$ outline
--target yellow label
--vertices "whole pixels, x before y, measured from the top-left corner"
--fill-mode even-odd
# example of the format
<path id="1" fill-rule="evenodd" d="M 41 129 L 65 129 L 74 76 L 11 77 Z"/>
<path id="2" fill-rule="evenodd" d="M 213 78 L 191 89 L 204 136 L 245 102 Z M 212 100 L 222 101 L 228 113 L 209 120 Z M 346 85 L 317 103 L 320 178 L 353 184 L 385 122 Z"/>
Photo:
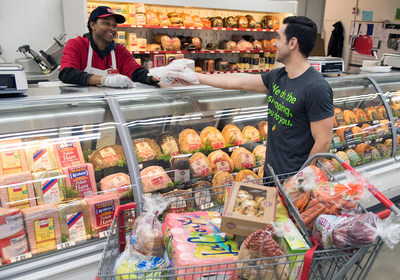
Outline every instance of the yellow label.
<path id="1" fill-rule="evenodd" d="M 22 172 L 22 166 L 20 156 L 18 150 L 13 150 L 15 151 L 9 151 L 1 152 L 1 159 L 3 167 L 4 173 L 5 174 L 15 173 Z"/>
<path id="2" fill-rule="evenodd" d="M 35 221 L 34 224 L 35 232 L 35 236 L 38 253 L 51 250 L 55 250 L 56 248 L 55 227 L 53 218 L 48 218 L 44 219 L 40 219 Z"/>
<path id="3" fill-rule="evenodd" d="M 26 184 L 22 184 L 20 185 L 9 187 L 7 188 L 10 208 L 17 208 L 21 209 L 29 207 L 30 205 L 29 201 L 28 188 Z"/>

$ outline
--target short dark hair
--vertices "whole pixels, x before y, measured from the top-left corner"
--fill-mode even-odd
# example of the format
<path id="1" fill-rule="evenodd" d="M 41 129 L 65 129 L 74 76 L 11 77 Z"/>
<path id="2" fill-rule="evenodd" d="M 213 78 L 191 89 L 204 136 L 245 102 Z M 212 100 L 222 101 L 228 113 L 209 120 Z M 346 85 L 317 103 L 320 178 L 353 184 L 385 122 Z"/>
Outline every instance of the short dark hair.
<path id="1" fill-rule="evenodd" d="M 317 32 L 317 27 L 315 23 L 310 19 L 304 16 L 291 16 L 283 19 L 283 24 L 287 24 L 285 31 L 285 34 L 287 38 L 287 43 L 292 37 L 296 37 L 299 45 L 299 49 L 303 56 L 307 58 L 311 52 L 314 47 L 316 42 Z"/>
<path id="2" fill-rule="evenodd" d="M 98 19 L 98 18 L 93 19 L 95 20 L 88 20 L 87 25 L 87 27 L 89 31 L 89 33 L 92 33 L 92 29 L 90 25 L 90 22 L 95 22 L 96 23 Z"/>

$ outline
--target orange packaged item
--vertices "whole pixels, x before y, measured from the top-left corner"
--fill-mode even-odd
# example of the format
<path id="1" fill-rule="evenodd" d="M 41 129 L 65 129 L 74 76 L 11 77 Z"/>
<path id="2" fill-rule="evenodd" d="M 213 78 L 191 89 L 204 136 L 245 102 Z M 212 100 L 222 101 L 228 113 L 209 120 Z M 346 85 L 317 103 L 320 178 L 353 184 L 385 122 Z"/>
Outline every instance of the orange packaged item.
<path id="1" fill-rule="evenodd" d="M 191 15 L 186 13 L 181 13 L 181 17 L 183 21 L 183 25 L 186 27 L 193 27 L 195 24 Z"/>
<path id="2" fill-rule="evenodd" d="M 339 108 L 334 108 L 334 125 L 335 127 L 340 126 L 345 124 L 345 121 L 343 113 L 341 109 Z"/>
<path id="3" fill-rule="evenodd" d="M 147 50 L 150 51 L 161 51 L 161 46 L 158 44 L 150 44 L 147 46 Z M 153 66 L 156 67 L 158 66 Z M 154 63 L 153 65 L 155 65 Z"/>
<path id="4" fill-rule="evenodd" d="M 71 166 L 85 163 L 80 142 L 75 140 L 66 140 L 59 143 L 54 144 L 54 151 L 57 164 L 59 168 L 67 167 Z"/>
<path id="5" fill-rule="evenodd" d="M 242 131 L 243 135 L 246 140 L 247 143 L 254 142 L 258 142 L 261 140 L 260 137 L 260 132 L 255 127 L 251 126 L 245 126 Z"/>
<path id="6" fill-rule="evenodd" d="M 179 146 L 182 153 L 188 153 L 201 148 L 201 142 L 200 137 L 195 130 L 191 129 L 184 129 L 179 135 Z"/>
<path id="7" fill-rule="evenodd" d="M 377 108 L 378 117 L 380 120 L 387 119 L 388 119 L 388 117 L 386 109 L 384 106 L 385 105 L 380 105 L 382 106 L 377 106 L 376 110 Z"/>
<path id="8" fill-rule="evenodd" d="M 254 172 L 251 170 L 245 169 L 240 171 L 239 171 L 236 176 L 235 181 L 240 182 L 246 182 L 254 184 L 259 184 L 261 183 L 259 179 L 259 176 Z"/>
<path id="9" fill-rule="evenodd" d="M 208 176 L 212 174 L 212 170 L 211 165 L 207 157 L 202 153 L 198 152 L 193 155 L 190 159 L 190 166 L 192 177 L 204 177 Z"/>
<path id="10" fill-rule="evenodd" d="M 335 154 L 338 156 L 344 161 L 350 165 L 350 160 L 348 156 L 345 152 L 341 151 L 339 151 Z"/>
<path id="11" fill-rule="evenodd" d="M 343 113 L 343 117 L 344 115 L 345 123 L 348 125 L 357 123 L 356 122 L 356 117 L 354 113 L 352 111 L 348 110 L 344 110 Z"/>
<path id="12" fill-rule="evenodd" d="M 365 140 L 366 134 L 360 127 L 356 126 L 355 125 L 352 129 L 352 131 L 354 139 L 357 143 L 361 142 Z"/>
<path id="13" fill-rule="evenodd" d="M 140 171 L 141 179 L 143 184 L 143 188 L 144 192 L 149 192 L 167 188 L 169 183 L 172 183 L 171 179 L 168 176 L 163 168 L 159 166 L 150 166 Z"/>
<path id="14" fill-rule="evenodd" d="M 245 143 L 245 139 L 242 133 L 238 127 L 234 125 L 230 124 L 228 124 L 223 128 L 222 133 L 225 139 L 226 143 L 232 145 L 236 146 L 237 145 L 241 145 Z"/>
<path id="15" fill-rule="evenodd" d="M 192 17 L 194 24 L 195 27 L 202 27 L 204 26 L 202 21 L 200 17 L 197 15 L 196 15 L 192 16 Z"/>
<path id="16" fill-rule="evenodd" d="M 171 22 L 169 18 L 165 13 L 161 12 L 157 12 L 157 14 L 160 26 L 171 26 Z"/>
<path id="17" fill-rule="evenodd" d="M 256 160 L 255 155 L 246 149 L 242 147 L 240 147 L 234 151 L 231 155 L 231 157 L 234 163 L 235 168 L 241 169 L 244 168 L 248 169 L 256 166 Z"/>
<path id="18" fill-rule="evenodd" d="M 24 209 L 22 211 L 23 216 L 27 235 L 29 243 L 29 247 L 32 254 L 36 254 L 48 251 L 52 251 L 57 249 L 57 245 L 61 243 L 61 232 L 58 211 L 54 204 L 47 205 L 42 205 Z"/>
<path id="19" fill-rule="evenodd" d="M 28 171 L 17 174 L 9 174 L 0 176 L 0 196 L 1 204 L 3 208 L 9 208 L 16 209 L 14 208 L 22 209 L 34 206 L 36 205 L 36 202 L 33 184 L 31 183 L 32 179 L 31 172 Z"/>
<path id="20" fill-rule="evenodd" d="M 208 155 L 208 159 L 211 165 L 212 171 L 213 172 L 232 172 L 234 168 L 234 164 L 232 160 L 227 153 L 224 152 L 220 150 L 215 150 L 217 151 L 214 151 Z"/>
<path id="21" fill-rule="evenodd" d="M 161 150 L 157 143 L 153 140 L 148 138 L 137 138 L 139 139 L 135 139 L 132 141 L 134 148 L 136 156 L 142 160 L 143 161 L 147 161 L 151 160 L 158 159 L 162 154 Z"/>
<path id="22" fill-rule="evenodd" d="M 352 142 L 353 138 L 353 134 L 352 129 L 350 126 L 344 125 L 340 125 L 336 130 L 336 132 L 340 138 L 341 142 L 346 143 Z"/>
<path id="23" fill-rule="evenodd" d="M 203 146 L 211 145 L 212 149 L 217 149 L 224 148 L 226 145 L 225 140 L 222 134 L 219 130 L 214 127 L 209 126 L 203 129 L 200 134 L 200 138 Z"/>
<path id="24" fill-rule="evenodd" d="M 211 22 L 208 18 L 204 17 L 202 17 L 201 20 L 203 24 L 204 27 L 211 27 Z"/>
<path id="25" fill-rule="evenodd" d="M 154 11 L 148 10 L 146 12 L 146 24 L 152 26 L 158 26 L 159 24 L 159 19 L 157 15 Z"/>
<path id="26" fill-rule="evenodd" d="M 368 138 L 376 136 L 375 135 L 375 129 L 371 126 L 368 124 L 363 124 L 361 127 L 361 128 L 365 134 L 364 135 L 364 139 L 368 139 Z"/>
<path id="27" fill-rule="evenodd" d="M 371 106 L 372 107 L 368 107 L 365 111 L 370 121 L 376 120 L 380 120 L 379 119 L 378 111 L 375 108 Z"/>
<path id="28" fill-rule="evenodd" d="M 21 139 L 14 139 L 12 140 L 8 140 L 0 141 L 0 175 L 6 174 L 10 174 L 23 172 L 29 170 L 25 154 L 24 146 Z"/>
<path id="29" fill-rule="evenodd" d="M 357 122 L 364 122 L 368 121 L 368 117 L 365 112 L 361 109 L 359 108 L 355 108 L 354 110 L 353 108 L 354 115 L 355 113 L 356 121 Z"/>

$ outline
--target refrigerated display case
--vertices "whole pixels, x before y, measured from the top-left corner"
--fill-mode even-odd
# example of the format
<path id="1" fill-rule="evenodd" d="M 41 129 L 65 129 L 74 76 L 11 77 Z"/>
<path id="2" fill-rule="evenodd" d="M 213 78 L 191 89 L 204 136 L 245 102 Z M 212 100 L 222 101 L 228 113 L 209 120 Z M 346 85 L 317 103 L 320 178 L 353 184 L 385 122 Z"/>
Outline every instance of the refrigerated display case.
<path id="1" fill-rule="evenodd" d="M 111 189 L 122 203 L 133 200 L 127 194 L 127 185 L 122 185 L 119 192 L 107 187 L 115 175 L 121 173 L 128 175 L 135 202 L 141 203 L 140 195 L 145 192 L 159 192 L 166 196 L 179 193 L 184 196 L 188 189 L 198 191 L 194 201 L 200 209 L 210 207 L 210 201 L 205 200 L 209 186 L 219 186 L 227 180 L 257 180 L 261 176 L 266 144 L 267 94 L 230 90 L 222 90 L 206 86 L 184 87 L 161 89 L 140 85 L 136 89 L 125 90 L 73 87 L 29 89 L 27 98 L 17 98 L 3 101 L 0 106 L 0 141 L 12 140 L 18 144 L 0 143 L 3 150 L 11 146 L 13 151 L 26 152 L 25 156 L 35 154 L 37 146 L 54 148 L 58 143 L 75 142 L 82 148 L 82 157 L 76 156 L 80 165 L 92 165 L 94 178 L 97 194 L 85 199 L 86 205 L 94 205 L 90 200 Z M 335 107 L 345 114 L 342 119 L 337 114 L 331 151 L 344 156 L 360 171 L 368 172 L 379 179 L 381 192 L 392 198 L 400 195 L 400 185 L 396 179 L 399 175 L 400 165 L 395 156 L 397 134 L 389 102 L 395 98 L 383 93 L 374 79 L 363 76 L 327 78 L 333 90 Z M 82 225 L 86 228 L 85 235 L 77 233 L 70 234 L 65 224 L 60 230 L 62 239 L 56 242 L 55 249 L 33 255 L 18 255 L 13 263 L 4 263 L 0 268 L 0 279 L 36 279 L 48 277 L 63 279 L 94 277 L 104 244 L 100 231 L 93 230 L 97 220 L 86 207 L 88 223 Z M 62 205 L 70 203 L 72 210 L 63 210 L 64 215 L 57 223 L 64 223 L 83 206 L 75 201 L 69 202 L 65 196 L 59 199 Z M 46 202 L 38 187 L 29 198 L 39 204 Z M 74 196 L 77 192 L 76 185 L 65 183 L 65 189 L 69 189 L 68 196 Z M 54 155 L 54 170 L 58 170 L 63 159 Z M 67 178 L 69 168 L 61 165 L 61 177 Z M 25 169 L 29 174 L 35 165 L 27 161 Z M 344 179 L 344 173 L 339 170 L 333 170 L 338 178 Z M 372 200 L 365 202 L 368 208 L 378 202 Z M 28 237 L 27 243 L 40 241 Z M 325 162 L 327 166 L 335 167 L 333 163 Z M 224 203 L 222 195 L 217 201 Z M 191 205 L 179 205 L 183 209 Z M 103 151 L 110 146 L 112 151 Z"/>

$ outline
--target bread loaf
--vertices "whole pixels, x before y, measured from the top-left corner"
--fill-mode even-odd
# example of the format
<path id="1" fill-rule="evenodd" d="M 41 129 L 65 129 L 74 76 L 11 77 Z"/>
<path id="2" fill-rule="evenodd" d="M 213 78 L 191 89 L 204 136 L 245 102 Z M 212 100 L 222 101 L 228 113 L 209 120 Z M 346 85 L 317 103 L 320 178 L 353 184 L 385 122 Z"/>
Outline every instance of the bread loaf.
<path id="1" fill-rule="evenodd" d="M 265 161 L 266 150 L 266 146 L 262 145 L 259 145 L 254 148 L 253 153 L 256 157 L 256 165 L 264 165 Z"/>
<path id="2" fill-rule="evenodd" d="M 229 156 L 229 155 L 224 152 L 220 150 L 215 150 L 217 151 L 214 151 L 208 155 L 208 159 L 211 165 L 212 172 L 224 171 L 227 172 L 232 172 L 234 168 L 234 165 L 232 160 Z"/>
<path id="3" fill-rule="evenodd" d="M 127 174 L 123 173 L 117 173 L 106 176 L 99 183 L 101 191 L 106 192 L 110 192 L 110 191 L 118 195 L 118 198 L 128 197 L 132 197 L 132 188 L 129 176 Z"/>
<path id="4" fill-rule="evenodd" d="M 260 178 L 259 177 L 256 173 L 251 170 L 246 169 L 238 172 L 238 173 L 236 176 L 235 181 L 240 182 L 246 182 L 255 184 L 259 184 L 261 183 L 260 180 L 256 180 Z"/>
<path id="5" fill-rule="evenodd" d="M 172 182 L 162 167 L 158 166 L 149 166 L 141 171 L 140 173 L 144 192 L 150 192 L 166 188 L 168 187 L 168 184 Z"/>
<path id="6" fill-rule="evenodd" d="M 242 16 L 240 16 L 239 18 L 238 16 L 237 23 L 238 28 L 247 28 L 248 26 L 248 21 L 246 17 Z"/>
<path id="7" fill-rule="evenodd" d="M 379 120 L 379 117 L 378 112 L 375 108 L 371 106 L 372 107 L 368 107 L 365 111 L 367 115 L 369 120 L 371 121 L 375 120 Z"/>
<path id="8" fill-rule="evenodd" d="M 33 178 L 35 182 L 33 182 L 37 199 L 37 204 L 41 205 L 44 204 L 56 204 L 63 200 L 64 200 L 64 193 L 62 187 L 65 183 L 63 171 L 59 170 L 51 170 L 49 171 L 44 171 L 36 172 L 32 173 Z"/>
<path id="9" fill-rule="evenodd" d="M 116 145 L 110 145 L 108 146 L 107 146 L 97 150 L 90 155 L 89 156 L 89 161 L 93 166 L 94 170 L 102 169 L 115 166 L 119 163 L 125 162 L 125 155 L 122 146 Z"/>
<path id="10" fill-rule="evenodd" d="M 201 17 L 201 21 L 202 21 L 204 27 L 211 27 L 211 22 L 208 18 L 204 17 Z"/>
<path id="11" fill-rule="evenodd" d="M 264 139 L 265 140 L 267 140 L 268 132 L 268 122 L 266 121 L 261 121 L 258 126 L 258 129 L 261 135 Z"/>
<path id="12" fill-rule="evenodd" d="M 157 139 L 157 143 L 161 148 L 163 153 L 166 154 L 170 154 L 171 156 L 175 156 L 179 154 L 178 140 L 177 139 L 172 133 L 168 132 L 164 132 L 158 136 Z"/>
<path id="13" fill-rule="evenodd" d="M 59 213 L 59 217 L 61 232 L 61 236 L 62 240 L 68 241 L 79 242 L 91 238 L 90 231 L 90 220 L 87 206 L 84 200 L 76 200 L 56 205 Z"/>
<path id="14" fill-rule="evenodd" d="M 252 142 L 256 142 L 260 141 L 260 133 L 255 127 L 251 126 L 247 126 L 243 128 L 242 133 L 244 137 L 248 143 Z"/>
<path id="15" fill-rule="evenodd" d="M 214 127 L 209 126 L 203 129 L 200 134 L 200 138 L 201 140 L 202 146 L 206 146 L 208 144 L 212 146 L 212 149 L 217 149 L 224 148 L 226 145 L 225 139 L 220 131 Z"/>
<path id="16" fill-rule="evenodd" d="M 355 115 L 352 111 L 348 110 L 344 110 L 343 113 L 343 117 L 344 115 L 345 122 L 347 125 L 354 124 L 356 123 L 356 119 Z"/>
<path id="17" fill-rule="evenodd" d="M 22 209 L 35 206 L 36 202 L 33 185 L 32 183 L 25 183 L 27 182 L 31 182 L 32 180 L 31 172 L 28 171 L 17 174 L 9 174 L 0 176 L 0 196 L 1 204 L 3 208 L 15 208 Z"/>
<path id="18" fill-rule="evenodd" d="M 135 139 L 132 141 L 135 151 L 135 153 L 138 159 L 140 158 L 143 161 L 147 161 L 155 159 L 158 159 L 162 154 L 160 149 L 156 142 L 154 140 L 147 138 L 137 138 L 139 139 Z"/>
<path id="19" fill-rule="evenodd" d="M 157 14 L 160 26 L 169 26 L 171 25 L 171 21 L 170 20 L 166 14 L 162 12 L 157 12 Z"/>
<path id="20" fill-rule="evenodd" d="M 368 117 L 367 116 L 363 110 L 359 108 L 355 108 L 354 110 L 353 108 L 354 115 L 355 113 L 356 121 L 357 122 L 364 122 L 368 121 Z"/>
<path id="21" fill-rule="evenodd" d="M 234 151 L 231 155 L 231 157 L 234 163 L 235 168 L 241 169 L 244 168 L 251 168 L 255 166 L 256 159 L 254 154 L 250 152 L 246 149 L 242 147 L 240 147 Z"/>
<path id="22" fill-rule="evenodd" d="M 29 170 L 25 154 L 24 145 L 20 139 L 14 139 L 12 140 L 6 140 L 0 141 L 0 175 L 6 174 L 10 174 L 24 172 Z"/>
<path id="23" fill-rule="evenodd" d="M 43 252 L 49 251 L 56 250 L 57 245 L 61 243 L 61 232 L 60 225 L 57 208 L 52 204 L 47 205 L 42 205 L 24 209 L 22 211 L 23 216 L 27 235 L 29 243 L 29 247 L 32 254 L 37 254 Z"/>
<path id="24" fill-rule="evenodd" d="M 179 146 L 182 153 L 188 153 L 201 148 L 201 141 L 199 136 L 195 130 L 191 129 L 184 129 L 179 135 Z"/>
<path id="25" fill-rule="evenodd" d="M 197 177 L 204 177 L 208 176 L 212 174 L 212 169 L 209 161 L 207 157 L 202 153 L 198 152 L 191 156 L 190 160 L 191 172 L 192 177 L 196 178 Z"/>
<path id="26" fill-rule="evenodd" d="M 273 29 L 274 25 L 274 20 L 272 16 L 265 16 L 263 17 L 262 17 L 261 21 L 261 25 L 263 29 Z"/>
<path id="27" fill-rule="evenodd" d="M 186 27 L 191 27 L 195 26 L 195 24 L 191 15 L 187 13 L 181 13 L 181 17 L 183 21 L 183 25 Z"/>
<path id="28" fill-rule="evenodd" d="M 162 35 L 160 39 L 160 42 L 162 46 L 165 51 L 172 51 L 173 49 L 173 47 L 171 39 L 168 35 Z"/>
<path id="29" fill-rule="evenodd" d="M 195 28 L 196 27 L 202 27 L 204 26 L 202 21 L 200 17 L 198 15 L 194 15 L 193 17 L 192 15 L 192 19 L 194 23 Z"/>
<path id="30" fill-rule="evenodd" d="M 245 139 L 242 133 L 238 127 L 234 125 L 230 124 L 228 124 L 223 128 L 222 133 L 224 137 L 227 144 L 234 145 L 234 146 L 241 145 L 245 143 Z"/>
<path id="31" fill-rule="evenodd" d="M 377 109 L 378 117 L 380 120 L 387 119 L 388 119 L 388 117 L 386 109 L 384 105 L 379 105 L 381 106 L 377 106 L 376 111 Z"/>
<path id="32" fill-rule="evenodd" d="M 345 124 L 345 121 L 342 110 L 339 108 L 334 108 L 334 125 L 335 127 L 340 126 Z"/>
<path id="33" fill-rule="evenodd" d="M 146 24 L 152 26 L 158 26 L 159 24 L 159 18 L 155 12 L 150 10 L 147 10 L 145 14 L 146 14 Z"/>

